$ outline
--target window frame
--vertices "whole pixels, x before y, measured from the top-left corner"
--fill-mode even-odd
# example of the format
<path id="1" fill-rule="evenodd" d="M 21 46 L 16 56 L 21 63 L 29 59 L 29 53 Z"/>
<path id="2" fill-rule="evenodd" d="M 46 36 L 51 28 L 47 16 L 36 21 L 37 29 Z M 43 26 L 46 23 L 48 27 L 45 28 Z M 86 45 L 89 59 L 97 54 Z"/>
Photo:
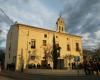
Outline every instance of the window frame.
<path id="1" fill-rule="evenodd" d="M 47 40 L 43 40 L 43 46 L 47 46 Z"/>
<path id="2" fill-rule="evenodd" d="M 31 39 L 31 48 L 34 49 L 36 48 L 36 40 L 35 39 Z"/>
<path id="3" fill-rule="evenodd" d="M 47 38 L 47 34 L 44 34 L 44 38 Z"/>
<path id="4" fill-rule="evenodd" d="M 76 51 L 79 51 L 80 50 L 79 45 L 79 43 L 76 43 Z"/>
<path id="5" fill-rule="evenodd" d="M 71 51 L 71 48 L 69 44 L 67 44 L 67 51 Z"/>

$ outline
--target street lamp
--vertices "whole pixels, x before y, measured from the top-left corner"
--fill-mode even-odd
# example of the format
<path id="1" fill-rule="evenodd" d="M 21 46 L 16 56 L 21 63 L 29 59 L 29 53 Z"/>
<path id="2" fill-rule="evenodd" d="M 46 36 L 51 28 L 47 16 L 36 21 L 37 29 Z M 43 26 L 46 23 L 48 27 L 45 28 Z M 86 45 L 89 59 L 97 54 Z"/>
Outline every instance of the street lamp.
<path id="1" fill-rule="evenodd" d="M 61 68 L 61 63 L 60 52 L 61 46 L 60 48 L 58 43 L 56 46 L 57 56 L 58 58 L 57 59 L 59 60 L 60 66 L 60 70 Z"/>

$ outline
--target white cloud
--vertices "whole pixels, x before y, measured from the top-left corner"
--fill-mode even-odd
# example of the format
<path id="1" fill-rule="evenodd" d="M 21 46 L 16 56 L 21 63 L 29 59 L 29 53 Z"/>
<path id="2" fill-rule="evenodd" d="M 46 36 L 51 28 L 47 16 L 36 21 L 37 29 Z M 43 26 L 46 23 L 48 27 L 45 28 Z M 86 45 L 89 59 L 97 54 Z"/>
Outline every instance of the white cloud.
<path id="1" fill-rule="evenodd" d="M 84 33 L 86 34 L 82 34 L 82 36 L 84 40 L 88 40 L 90 35 L 90 33 Z"/>
<path id="2" fill-rule="evenodd" d="M 97 39 L 99 39 L 100 42 L 100 30 L 99 30 L 94 33 Z"/>
<path id="3" fill-rule="evenodd" d="M 28 3 L 24 3 L 23 0 L 15 0 L 17 1 L 9 0 L 11 1 L 1 4 L 0 3 L 1 6 L 13 20 L 20 22 L 22 22 L 28 24 L 39 26 L 45 27 L 46 26 L 48 27 L 45 28 L 49 28 L 50 26 L 54 26 L 56 22 L 55 21 L 57 17 L 56 13 L 50 10 L 48 10 L 48 8 L 41 3 L 40 0 L 29 0 Z M 48 24 L 50 23 L 52 25 L 48 26 Z"/>
<path id="4" fill-rule="evenodd" d="M 94 7 L 98 5 L 90 6 L 86 4 L 90 3 L 93 4 L 93 0 L 90 2 L 85 1 L 87 0 L 80 1 L 82 0 L 56 0 L 59 1 L 61 4 L 62 5 L 66 7 L 64 8 L 66 12 L 63 16 L 65 19 L 66 25 L 67 23 L 67 27 L 66 29 L 73 33 L 81 35 L 83 38 L 83 42 L 84 46 L 89 47 L 95 47 L 100 41 L 100 36 L 99 38 L 100 32 L 99 27 L 98 29 L 100 19 L 100 15 L 98 11 L 100 10 Z M 43 0 L 0 0 L 0 8 L 2 8 L 12 20 L 17 21 L 21 23 L 29 24 L 35 26 L 39 27 L 46 28 L 54 30 L 56 27 L 56 21 L 58 17 L 59 13 L 58 14 L 55 10 L 49 9 L 47 5 L 44 5 L 41 1 Z M 0 36 L 2 39 L 6 39 L 7 30 L 8 30 L 10 26 L 9 26 L 4 23 L 0 23 L 1 26 L 2 24 L 2 27 L 0 28 L 3 32 Z M 82 6 L 83 3 L 86 6 Z M 50 5 L 53 7 L 55 8 L 55 6 Z M 4 41 L 2 45 L 5 43 Z M 100 4 L 99 2 L 98 6 Z M 86 9 L 88 8 L 89 10 Z M 91 36 L 92 34 L 92 38 Z M 87 15 L 84 15 L 85 14 Z"/>
<path id="5" fill-rule="evenodd" d="M 42 4 L 41 0 L 1 0 L 0 3 L 0 9 L 1 7 L 10 18 L 11 19 L 14 21 L 18 21 L 19 23 L 23 23 L 39 27 L 51 29 L 55 29 L 56 20 L 58 16 L 57 17 L 57 13 L 52 10 L 49 10 L 48 7 L 43 4 Z M 7 22 L 6 21 L 2 21 L 2 23 L 0 23 L 1 27 L 0 27 L 2 31 L 2 33 L 0 35 L 1 40 L 0 42 L 2 41 L 4 42 L 0 43 L 2 46 L 5 46 L 5 42 L 7 33 L 8 32 L 7 30 L 11 27 L 7 25 L 6 26 Z"/>
<path id="6" fill-rule="evenodd" d="M 83 44 L 84 48 L 91 49 L 96 49 L 99 41 L 98 41 L 96 37 L 94 38 L 91 37 L 91 33 L 85 33 L 83 34 L 79 34 L 82 36 L 83 42 L 84 46 Z"/>

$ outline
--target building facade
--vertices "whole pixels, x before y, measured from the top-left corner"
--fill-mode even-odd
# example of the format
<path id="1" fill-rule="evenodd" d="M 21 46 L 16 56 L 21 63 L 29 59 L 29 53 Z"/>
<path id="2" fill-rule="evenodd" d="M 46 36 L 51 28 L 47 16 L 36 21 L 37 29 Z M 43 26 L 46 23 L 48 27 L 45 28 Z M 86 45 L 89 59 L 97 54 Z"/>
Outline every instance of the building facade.
<path id="1" fill-rule="evenodd" d="M 53 65 L 52 57 L 51 53 L 53 48 L 53 36 L 55 36 L 55 38 L 56 44 L 57 44 L 61 47 L 60 54 L 59 58 L 64 60 L 64 68 L 69 66 L 67 64 L 75 61 L 75 57 L 79 57 L 79 62 L 82 62 L 82 38 L 79 36 L 70 34 L 65 32 L 64 25 L 64 21 L 62 17 L 59 17 L 56 23 L 57 25 L 57 30 L 55 31 L 45 29 L 32 26 L 23 24 L 15 23 L 17 24 L 12 25 L 8 33 L 7 38 L 6 48 L 5 63 L 5 68 L 7 68 L 7 65 L 10 64 L 15 64 L 15 69 L 17 70 L 21 70 L 22 66 L 25 70 L 27 67 L 27 65 L 31 64 L 35 64 L 35 65 L 39 64 L 42 65 L 45 56 L 47 57 L 47 61 L 50 66 L 52 67 Z"/>

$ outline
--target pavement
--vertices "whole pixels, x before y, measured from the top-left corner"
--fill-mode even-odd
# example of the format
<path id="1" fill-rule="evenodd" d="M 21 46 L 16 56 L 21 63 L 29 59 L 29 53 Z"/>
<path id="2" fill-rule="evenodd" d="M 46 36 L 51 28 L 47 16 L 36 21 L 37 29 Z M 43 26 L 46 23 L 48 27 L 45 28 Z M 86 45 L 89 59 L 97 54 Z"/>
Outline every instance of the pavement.
<path id="1" fill-rule="evenodd" d="M 8 71 L 4 71 L 0 72 L 0 76 L 2 77 L 9 78 L 7 80 L 11 80 L 9 79 L 14 80 L 100 80 L 100 76 L 92 75 L 87 75 L 89 76 L 85 75 L 84 74 L 83 70 L 80 70 L 78 75 L 77 73 L 77 70 L 53 70 L 39 69 L 30 69 L 32 70 L 28 70 L 23 73 L 21 72 L 16 72 Z M 7 79 L 4 79 L 0 78 L 0 80 L 5 80 Z"/>
<path id="2" fill-rule="evenodd" d="M 56 69 L 58 70 L 45 69 L 28 69 L 30 70 L 25 70 L 24 73 L 35 74 L 48 75 L 52 75 L 65 76 L 85 76 L 85 74 L 83 70 L 60 70 Z"/>
<path id="3" fill-rule="evenodd" d="M 0 76 L 0 80 L 15 80 L 10 78 L 8 78 L 10 77 Z"/>

